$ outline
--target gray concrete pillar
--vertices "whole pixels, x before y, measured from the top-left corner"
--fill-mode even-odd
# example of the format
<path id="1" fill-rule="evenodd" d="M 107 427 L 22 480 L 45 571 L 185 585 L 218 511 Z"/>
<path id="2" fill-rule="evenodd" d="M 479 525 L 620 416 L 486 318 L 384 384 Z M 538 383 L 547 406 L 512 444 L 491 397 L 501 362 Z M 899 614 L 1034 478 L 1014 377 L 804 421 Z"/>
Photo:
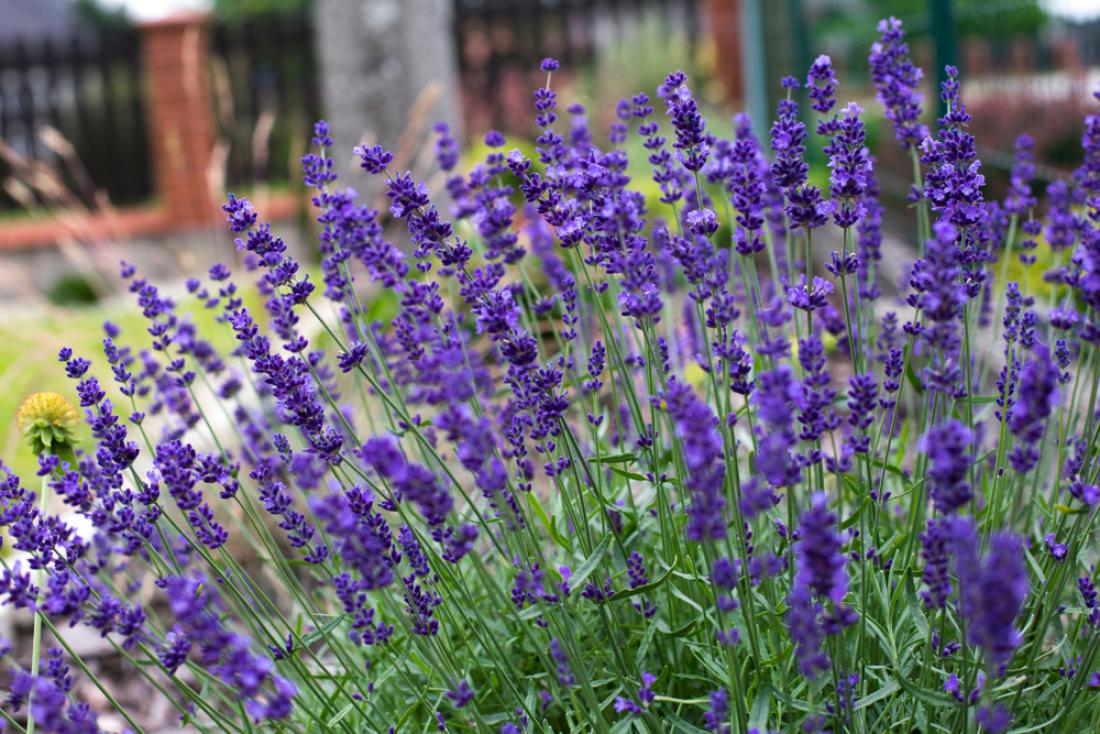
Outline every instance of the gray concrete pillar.
<path id="1" fill-rule="evenodd" d="M 395 153 L 394 168 L 426 175 L 431 168 L 431 156 L 423 154 L 433 137 L 432 125 L 442 119 L 457 127 L 459 120 L 457 63 L 454 49 L 452 0 L 314 0 L 315 33 L 321 76 L 323 109 L 331 126 L 335 147 L 334 156 L 343 174 L 352 163 L 350 150 L 359 143 L 380 144 Z"/>

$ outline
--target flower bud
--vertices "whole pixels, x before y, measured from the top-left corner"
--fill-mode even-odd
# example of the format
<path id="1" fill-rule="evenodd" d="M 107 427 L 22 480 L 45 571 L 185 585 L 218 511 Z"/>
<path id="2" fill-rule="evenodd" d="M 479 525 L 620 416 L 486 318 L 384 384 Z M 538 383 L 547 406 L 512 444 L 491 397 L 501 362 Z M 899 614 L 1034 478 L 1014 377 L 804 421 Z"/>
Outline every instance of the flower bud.
<path id="1" fill-rule="evenodd" d="M 76 430 L 80 418 L 78 411 L 65 397 L 55 392 L 37 392 L 26 398 L 17 411 L 16 416 L 17 426 L 33 452 L 37 455 L 48 453 L 64 459 L 71 459 L 73 455 L 73 446 L 77 443 Z"/>

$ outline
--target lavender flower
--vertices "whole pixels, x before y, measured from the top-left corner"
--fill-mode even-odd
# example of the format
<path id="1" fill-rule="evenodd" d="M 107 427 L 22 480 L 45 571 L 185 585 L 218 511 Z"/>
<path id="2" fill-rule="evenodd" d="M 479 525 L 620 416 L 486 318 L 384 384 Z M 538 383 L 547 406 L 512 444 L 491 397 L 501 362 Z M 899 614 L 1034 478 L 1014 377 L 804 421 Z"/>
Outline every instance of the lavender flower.
<path id="1" fill-rule="evenodd" d="M 869 59 L 872 81 L 876 88 L 878 101 L 885 109 L 887 118 L 892 122 L 898 143 L 906 150 L 914 148 L 928 135 L 927 130 L 920 122 L 922 95 L 920 91 L 920 81 L 923 76 L 922 70 L 914 65 L 910 59 L 908 46 L 904 41 L 904 31 L 900 20 L 893 17 L 879 22 L 878 29 L 881 38 L 872 44 Z"/>
<path id="2" fill-rule="evenodd" d="M 725 471 L 723 443 L 717 429 L 718 421 L 708 407 L 696 397 L 691 388 L 674 380 L 665 392 L 664 402 L 676 428 L 689 474 L 688 487 L 691 491 L 692 502 L 688 509 L 689 519 L 685 533 L 688 539 L 698 542 L 723 539 L 726 534 L 726 522 L 724 516 L 725 500 L 723 494 Z"/>
<path id="3" fill-rule="evenodd" d="M 783 364 L 775 370 L 758 375 L 757 388 L 751 397 L 763 425 L 758 427 L 757 468 L 773 487 L 795 485 L 801 478 L 801 470 L 790 450 L 795 441 L 791 424 L 795 408 L 802 401 L 802 391 L 799 385 L 793 378 L 789 366 Z"/>
<path id="4" fill-rule="evenodd" d="M 814 110 L 822 114 L 828 113 L 834 106 L 836 102 L 835 94 L 837 87 L 837 79 L 830 58 L 826 55 L 819 55 L 811 66 L 806 81 L 806 89 L 813 102 L 812 106 Z"/>
<path id="5" fill-rule="evenodd" d="M 799 188 L 805 182 L 808 168 L 804 160 L 806 132 L 805 126 L 798 118 L 798 104 L 788 98 L 779 100 L 777 111 L 777 118 L 770 131 L 771 138 L 770 147 L 776 157 L 771 167 L 771 175 L 777 187 L 787 194 Z"/>
<path id="6" fill-rule="evenodd" d="M 960 610 L 967 619 L 967 636 L 969 641 L 984 651 L 994 669 L 1001 671 L 1022 639 L 1015 625 L 1015 618 L 1020 612 L 1029 589 L 1019 538 L 1007 533 L 994 533 L 991 539 L 989 553 L 983 557 L 978 553 L 978 541 L 972 522 L 966 518 L 956 518 L 951 525 L 951 548 L 955 557 L 955 568 L 959 580 Z"/>
<path id="7" fill-rule="evenodd" d="M 704 718 L 706 730 L 721 734 L 728 734 L 730 727 L 728 723 L 729 715 L 729 702 L 728 693 L 725 688 L 718 688 L 709 695 L 710 704 Z"/>
<path id="8" fill-rule="evenodd" d="M 807 587 L 799 585 L 795 587 L 787 599 L 788 607 L 786 622 L 791 639 L 795 643 L 799 669 L 802 674 L 812 680 L 820 673 L 831 668 L 830 660 L 823 650 L 824 630 L 819 618 L 823 611 L 822 605 L 815 600 Z"/>
<path id="9" fill-rule="evenodd" d="M 452 690 L 448 690 L 446 694 L 456 709 L 460 709 L 466 706 L 474 697 L 474 692 L 469 686 L 466 680 L 460 680 Z"/>
<path id="10" fill-rule="evenodd" d="M 1009 428 L 1018 441 L 1010 455 L 1010 460 L 1016 472 L 1025 473 L 1035 466 L 1039 459 L 1039 444 L 1042 439 L 1045 421 L 1052 411 L 1058 397 L 1057 384 L 1057 371 L 1046 348 L 1038 344 L 1034 350 L 1034 357 L 1026 362 L 1021 370 L 1017 398 L 1008 421 Z"/>
<path id="11" fill-rule="evenodd" d="M 223 606 L 221 598 L 210 586 L 202 581 L 180 577 L 169 577 L 165 584 L 165 593 L 173 617 L 179 627 L 192 643 L 199 662 L 211 673 L 230 686 L 243 700 L 250 715 L 257 719 L 281 720 L 290 715 L 296 690 L 294 685 L 274 673 L 271 661 L 251 652 L 249 640 L 224 628 L 217 617 Z"/>
<path id="12" fill-rule="evenodd" d="M 922 580 L 926 588 L 920 592 L 926 607 L 943 609 L 953 589 L 949 573 L 950 566 L 949 545 L 951 529 L 946 520 L 929 520 L 926 531 L 921 535 L 922 550 L 921 555 L 925 563 L 922 573 Z"/>
<path id="13" fill-rule="evenodd" d="M 1028 134 L 1022 134 L 1015 141 L 1015 159 L 1011 174 L 1009 188 L 1004 201 L 1004 210 L 1009 214 L 1024 217 L 1038 202 L 1031 192 L 1031 180 L 1034 176 L 1034 140 Z"/>
<path id="14" fill-rule="evenodd" d="M 550 639 L 550 654 L 557 667 L 557 678 L 560 685 L 567 688 L 572 687 L 575 683 L 575 679 L 572 672 L 567 655 L 564 649 L 557 638 Z"/>
<path id="15" fill-rule="evenodd" d="M 667 108 L 666 114 L 671 118 L 671 123 L 678 137 L 673 146 L 679 151 L 677 156 L 687 171 L 698 172 L 703 168 L 708 158 L 709 148 L 705 132 L 705 122 L 698 110 L 698 106 L 686 84 L 686 75 L 682 72 L 675 72 L 666 78 L 663 87 Z"/>
<path id="16" fill-rule="evenodd" d="M 124 263 L 120 271 L 146 322 L 147 346 L 127 345 L 118 326 L 104 324 L 104 365 L 64 347 L 57 355 L 81 407 L 41 393 L 20 407 L 17 426 L 39 459 L 33 484 L 0 463 L 0 604 L 33 624 L 31 670 L 11 664 L 3 712 L 45 734 L 100 734 L 92 708 L 76 701 L 95 665 L 71 673 L 65 656 L 44 646 L 42 630 L 82 624 L 178 684 L 180 725 L 204 731 L 339 728 L 346 731 L 620 729 L 674 715 L 688 728 L 746 729 L 747 697 L 784 684 L 810 703 L 771 712 L 776 730 L 843 728 L 854 711 L 878 721 L 916 701 L 908 687 L 879 698 L 867 678 L 907 649 L 942 668 L 943 700 L 972 708 L 983 731 L 1089 719 L 1087 687 L 1100 687 L 1090 656 L 1100 621 L 1090 510 L 1100 504 L 1092 375 L 1100 331 L 1100 114 L 1086 119 L 1083 163 L 1071 180 L 1049 186 L 1046 207 L 1032 188 L 1034 144 L 1021 137 L 1006 200 L 989 202 L 955 69 L 941 90 L 948 109 L 931 138 L 921 124 L 919 80 L 898 20 L 886 20 L 871 51 L 872 79 L 900 144 L 913 158 L 923 255 L 905 274 L 909 323 L 879 310 L 884 212 L 858 106 L 837 106 L 837 76 L 827 56 L 815 60 L 805 82 L 829 163 L 828 198 L 810 182 L 805 128 L 787 78 L 765 155 L 742 114 L 727 141 L 710 132 L 683 72 L 669 75 L 657 91 L 672 129 L 665 140 L 648 94 L 621 100 L 607 118 L 558 98 L 555 59 L 544 60 L 534 97 L 535 155 L 509 148 L 504 132 L 485 132 L 482 160 L 466 163 L 448 126 L 435 126 L 435 150 L 448 208 L 382 144 L 356 148 L 363 175 L 381 176 L 387 210 L 376 211 L 338 181 L 330 127 L 319 121 L 301 166 L 317 218 L 319 288 L 249 201 L 230 195 L 223 208 L 251 285 L 238 283 L 223 263 L 186 282 L 185 307 Z M 1015 216 L 1025 269 L 1051 250 L 1046 293 L 988 277 Z M 843 305 L 810 263 L 789 261 L 829 219 L 843 229 L 845 248 L 826 259 L 825 269 L 851 292 Z M 1011 709 L 998 676 L 1042 674 L 1048 692 Z M 1003 294 L 1003 344 L 983 344 Z M 917 591 L 925 610 L 879 601 Z M 1031 575 L 1043 577 L 1042 595 L 1026 604 Z M 230 352 L 206 328 L 232 332 Z M 657 211 L 637 179 L 652 181 Z"/>
<path id="17" fill-rule="evenodd" d="M 929 476 L 929 489 L 937 511 L 946 514 L 954 513 L 972 499 L 972 491 L 967 479 L 970 466 L 973 460 L 972 454 L 973 434 L 958 421 L 951 419 L 929 430 L 924 442 L 924 449 L 928 454 L 930 463 Z"/>
<path id="18" fill-rule="evenodd" d="M 864 208 L 862 200 L 868 188 L 872 169 L 871 159 L 865 146 L 865 131 L 860 115 L 862 111 L 854 102 L 848 105 L 836 127 L 836 133 L 827 151 L 830 156 L 830 192 L 836 204 L 834 220 L 838 226 L 844 228 L 851 227 L 863 216 Z"/>
<path id="19" fill-rule="evenodd" d="M 736 138 L 730 150 L 729 159 L 731 170 L 726 178 L 726 188 L 730 195 L 730 201 L 737 213 L 735 220 L 738 225 L 734 232 L 734 244 L 738 252 L 745 255 L 763 251 L 766 246 L 761 236 L 764 222 L 764 202 L 767 192 L 767 169 L 765 160 L 751 128 L 751 118 L 744 114 L 735 115 Z"/>
<path id="20" fill-rule="evenodd" d="M 946 79 L 942 85 L 941 96 L 948 108 L 946 115 L 940 120 L 939 139 L 925 138 L 921 144 L 921 163 L 928 167 L 924 192 L 933 210 L 941 212 L 941 221 L 949 222 L 961 229 L 976 226 L 982 214 L 984 177 L 980 173 L 980 161 L 976 158 L 974 137 L 964 130 L 972 119 L 959 96 L 958 70 L 948 66 Z"/>
<path id="21" fill-rule="evenodd" d="M 797 566 L 796 585 L 810 589 L 818 597 L 829 600 L 835 604 L 841 603 L 847 591 L 848 579 L 845 567 L 846 559 L 841 547 L 842 539 L 835 529 L 837 516 L 828 510 L 826 495 L 818 493 L 811 499 L 811 505 L 802 515 L 800 526 L 802 537 L 797 549 Z"/>

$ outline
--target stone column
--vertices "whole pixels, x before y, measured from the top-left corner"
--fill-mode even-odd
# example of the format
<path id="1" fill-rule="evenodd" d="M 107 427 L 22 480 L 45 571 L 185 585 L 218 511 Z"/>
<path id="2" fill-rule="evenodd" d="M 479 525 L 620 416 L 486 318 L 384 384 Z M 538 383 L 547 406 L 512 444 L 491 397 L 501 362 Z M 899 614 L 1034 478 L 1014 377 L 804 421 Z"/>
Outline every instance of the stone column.
<path id="1" fill-rule="evenodd" d="M 208 226 L 217 220 L 218 204 L 210 188 L 211 155 L 214 144 L 208 62 L 209 56 L 206 14 L 182 13 L 141 25 L 142 55 L 145 77 L 152 158 L 157 192 L 162 201 L 169 224 L 180 229 Z"/>
<path id="2" fill-rule="evenodd" d="M 318 50 L 323 108 L 332 130 L 337 163 L 351 162 L 350 150 L 359 143 L 380 144 L 395 153 L 394 167 L 426 175 L 432 157 L 420 154 L 432 136 L 432 124 L 441 119 L 454 125 L 458 124 L 458 78 L 453 35 L 452 0 L 314 0 L 315 38 Z"/>

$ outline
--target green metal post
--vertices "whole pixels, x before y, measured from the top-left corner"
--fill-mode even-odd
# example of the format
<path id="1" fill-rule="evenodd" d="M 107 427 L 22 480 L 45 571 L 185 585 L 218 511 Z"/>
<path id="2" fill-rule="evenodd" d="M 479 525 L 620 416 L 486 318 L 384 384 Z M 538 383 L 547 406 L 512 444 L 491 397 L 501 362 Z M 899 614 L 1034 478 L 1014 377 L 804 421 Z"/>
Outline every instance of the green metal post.
<path id="1" fill-rule="evenodd" d="M 949 65 L 958 67 L 956 37 L 952 6 L 952 0 L 929 0 L 931 20 L 931 28 L 934 41 L 936 68 L 938 110 L 941 117 L 946 113 L 946 107 L 943 100 L 939 98 L 939 87 L 946 78 L 945 67 Z"/>
<path id="2" fill-rule="evenodd" d="M 740 26 L 742 66 L 747 110 L 753 121 L 754 128 L 758 135 L 766 135 L 769 120 L 767 95 L 766 66 L 763 19 L 760 0 L 740 0 L 741 20 Z"/>

